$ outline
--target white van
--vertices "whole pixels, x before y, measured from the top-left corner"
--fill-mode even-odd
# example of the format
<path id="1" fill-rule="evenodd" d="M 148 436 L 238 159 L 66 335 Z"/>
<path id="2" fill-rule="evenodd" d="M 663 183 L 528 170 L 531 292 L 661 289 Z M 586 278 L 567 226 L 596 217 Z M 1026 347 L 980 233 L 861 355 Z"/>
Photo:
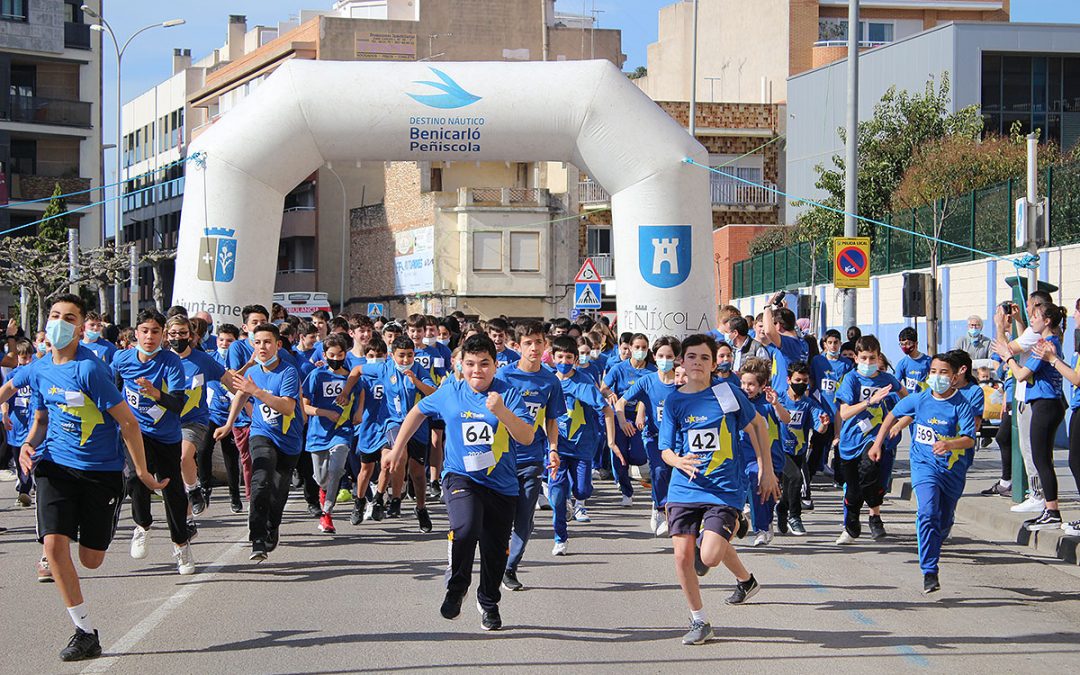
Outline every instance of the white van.
<path id="1" fill-rule="evenodd" d="M 328 294 L 324 292 L 289 292 L 287 293 L 273 293 L 273 301 L 281 305 L 289 315 L 294 315 L 308 320 L 316 310 L 322 310 L 332 314 L 328 298 Z"/>

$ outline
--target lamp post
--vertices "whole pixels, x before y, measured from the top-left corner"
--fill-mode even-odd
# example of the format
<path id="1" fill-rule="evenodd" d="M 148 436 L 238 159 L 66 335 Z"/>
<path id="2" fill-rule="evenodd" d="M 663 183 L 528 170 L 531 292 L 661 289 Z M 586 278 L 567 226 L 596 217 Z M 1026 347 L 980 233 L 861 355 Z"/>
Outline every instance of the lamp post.
<path id="1" fill-rule="evenodd" d="M 114 244 L 117 254 L 121 255 L 122 245 L 122 205 L 121 198 L 123 191 L 122 168 L 122 138 L 123 140 L 121 90 L 122 58 L 125 51 L 135 37 L 144 32 L 157 27 L 168 28 L 185 24 L 185 19 L 173 19 L 145 26 L 137 30 L 121 44 L 116 34 L 104 17 L 91 7 L 83 3 L 80 8 L 83 13 L 100 22 L 90 25 L 90 29 L 108 34 L 114 46 L 116 57 L 116 131 L 115 141 L 116 197 L 114 207 Z M 134 326 L 137 313 L 138 282 L 136 265 L 131 265 L 130 276 L 130 324 Z M 118 282 L 114 287 L 113 319 L 117 324 L 120 320 L 121 296 L 121 287 Z M 157 119 L 152 126 L 155 140 Z"/>
<path id="2" fill-rule="evenodd" d="M 337 179 L 342 195 L 342 229 L 341 240 L 339 298 L 339 315 L 344 313 L 346 296 L 347 254 L 349 247 L 351 224 L 350 213 L 347 204 L 347 192 L 344 182 L 338 173 L 334 170 L 332 162 L 328 161 L 324 167 Z M 358 160 L 355 167 L 360 168 L 361 164 Z"/>

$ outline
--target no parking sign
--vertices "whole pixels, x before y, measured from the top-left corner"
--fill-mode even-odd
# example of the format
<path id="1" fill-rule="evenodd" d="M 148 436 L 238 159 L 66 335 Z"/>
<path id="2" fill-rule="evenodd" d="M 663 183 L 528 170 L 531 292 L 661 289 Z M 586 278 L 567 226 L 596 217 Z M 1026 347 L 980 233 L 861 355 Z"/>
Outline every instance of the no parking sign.
<path id="1" fill-rule="evenodd" d="M 833 238 L 834 277 L 834 284 L 836 288 L 869 288 L 870 242 L 869 237 L 855 237 L 853 238 Z"/>

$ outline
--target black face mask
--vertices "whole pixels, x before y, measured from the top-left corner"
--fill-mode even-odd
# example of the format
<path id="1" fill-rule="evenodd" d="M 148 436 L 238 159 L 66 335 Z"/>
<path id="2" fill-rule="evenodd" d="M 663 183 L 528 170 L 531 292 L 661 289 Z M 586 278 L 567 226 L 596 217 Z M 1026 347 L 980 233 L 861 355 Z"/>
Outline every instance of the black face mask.
<path id="1" fill-rule="evenodd" d="M 327 358 L 326 361 L 328 367 L 332 370 L 338 370 L 344 367 L 345 359 L 331 359 Z"/>
<path id="2" fill-rule="evenodd" d="M 168 342 L 171 350 L 177 353 L 181 353 L 187 349 L 191 340 L 186 338 L 184 339 L 169 339 Z"/>
<path id="3" fill-rule="evenodd" d="M 791 383 L 790 386 L 792 391 L 795 395 L 800 397 L 804 395 L 807 389 L 808 385 L 807 383 Z"/>

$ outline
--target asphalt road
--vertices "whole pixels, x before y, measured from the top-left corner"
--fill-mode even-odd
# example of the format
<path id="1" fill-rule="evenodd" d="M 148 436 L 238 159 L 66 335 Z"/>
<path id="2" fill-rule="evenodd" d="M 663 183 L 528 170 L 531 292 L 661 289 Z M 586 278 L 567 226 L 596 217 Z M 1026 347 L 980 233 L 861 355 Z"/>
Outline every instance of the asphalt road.
<path id="1" fill-rule="evenodd" d="M 19 509 L 6 482 L 0 485 L 0 523 L 9 528 L 0 538 L 0 670 L 5 673 L 146 672 L 252 672 L 269 673 L 500 669 L 506 671 L 671 672 L 719 664 L 770 672 L 1074 672 L 1080 660 L 1080 571 L 983 540 L 979 531 L 959 522 L 943 554 L 942 591 L 928 598 L 921 593 L 912 512 L 905 503 L 885 503 L 889 540 L 840 549 L 832 543 L 839 531 L 839 492 L 822 489 L 814 512 L 806 514 L 807 538 L 777 537 L 772 546 L 755 549 L 744 543 L 739 551 L 764 588 L 747 606 L 724 606 L 733 581 L 723 569 L 712 570 L 704 586 L 706 609 L 719 637 L 703 647 L 681 646 L 689 615 L 675 578 L 669 543 L 648 533 L 645 495 L 630 509 L 619 508 L 614 487 L 602 485 L 592 503 L 592 524 L 571 524 L 569 557 L 551 557 L 550 512 L 538 512 L 539 528 L 520 575 L 526 591 L 505 594 L 501 605 L 505 631 L 482 633 L 471 598 L 456 622 L 438 616 L 446 556 L 445 513 L 440 505 L 433 510 L 436 532 L 420 535 L 412 518 L 351 526 L 344 517 L 336 537 L 319 533 L 296 492 L 288 508 L 280 548 L 260 566 L 247 562 L 246 517 L 229 514 L 226 502 L 215 501 L 200 520 L 201 530 L 194 547 L 200 571 L 190 578 L 176 575 L 164 522 L 154 528 L 149 558 L 138 562 L 127 556 L 131 522 L 127 516 L 102 569 L 84 575 L 84 589 L 106 653 L 101 659 L 65 665 L 56 656 L 73 630 L 53 585 L 36 583 L 33 565 L 38 556 L 32 509 Z"/>

